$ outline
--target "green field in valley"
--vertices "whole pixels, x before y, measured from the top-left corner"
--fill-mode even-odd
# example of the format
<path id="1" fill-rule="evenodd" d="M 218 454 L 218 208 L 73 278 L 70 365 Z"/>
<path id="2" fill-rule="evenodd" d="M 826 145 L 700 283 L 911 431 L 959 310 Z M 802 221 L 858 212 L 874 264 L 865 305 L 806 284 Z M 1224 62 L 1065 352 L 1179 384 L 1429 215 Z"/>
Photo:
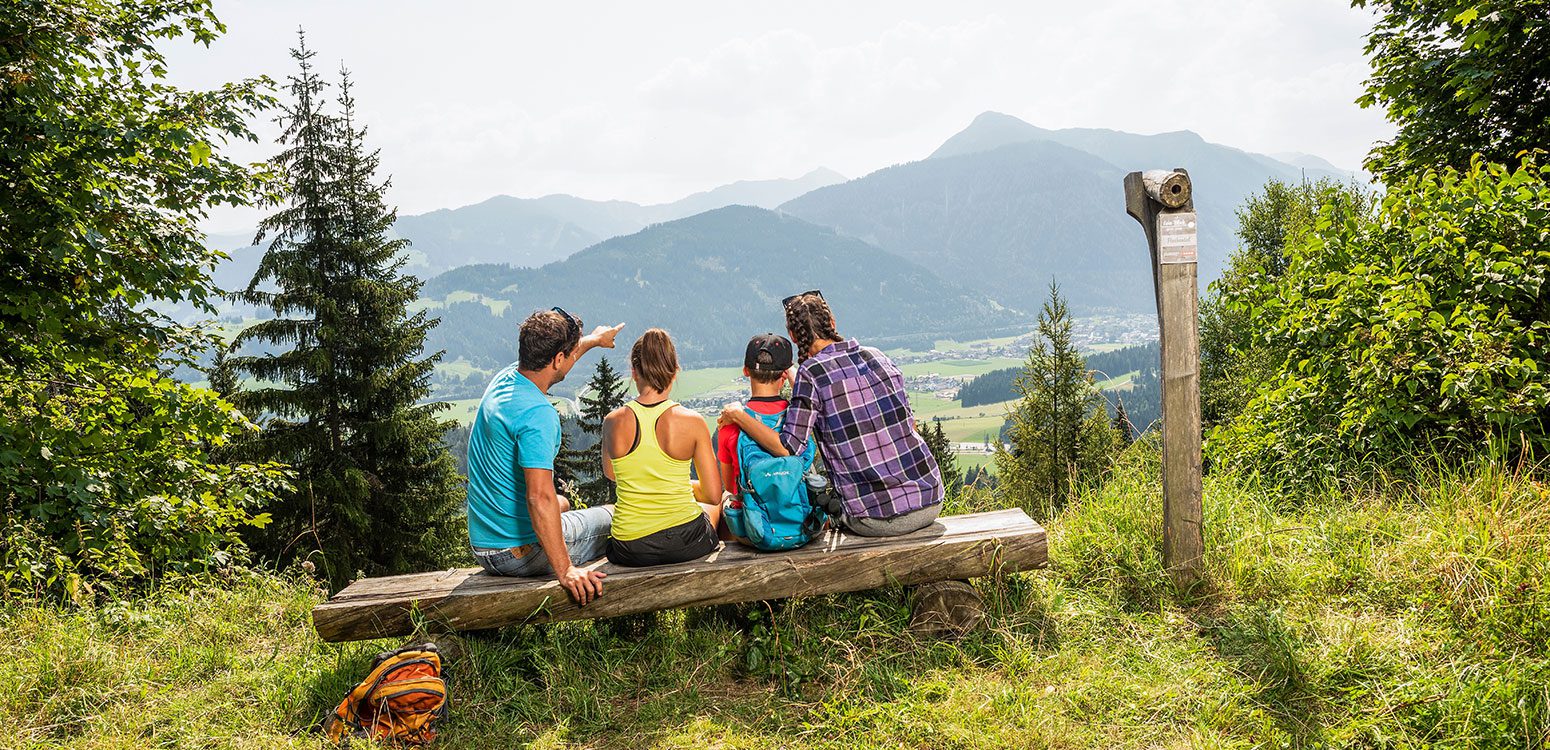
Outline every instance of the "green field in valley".
<path id="1" fill-rule="evenodd" d="M 995 370 L 1022 365 L 1024 360 L 1007 357 L 991 357 L 989 358 L 954 359 L 920 362 L 912 362 L 899 365 L 899 369 L 907 377 L 916 377 L 935 374 L 945 376 L 978 376 Z"/>
<path id="2" fill-rule="evenodd" d="M 468 425 L 472 424 L 481 399 L 476 398 L 445 401 L 450 407 L 441 414 L 442 418 L 452 419 L 463 425 Z"/>
<path id="3" fill-rule="evenodd" d="M 1111 390 L 1121 388 L 1127 386 L 1141 371 L 1135 370 L 1107 379 L 1098 381 L 1095 384 L 1098 389 L 1103 390 Z"/>
<path id="4" fill-rule="evenodd" d="M 725 393 L 731 396 L 747 393 L 747 386 L 740 367 L 718 367 L 684 370 L 680 374 L 672 396 L 679 401 L 703 397 L 716 393 Z"/>

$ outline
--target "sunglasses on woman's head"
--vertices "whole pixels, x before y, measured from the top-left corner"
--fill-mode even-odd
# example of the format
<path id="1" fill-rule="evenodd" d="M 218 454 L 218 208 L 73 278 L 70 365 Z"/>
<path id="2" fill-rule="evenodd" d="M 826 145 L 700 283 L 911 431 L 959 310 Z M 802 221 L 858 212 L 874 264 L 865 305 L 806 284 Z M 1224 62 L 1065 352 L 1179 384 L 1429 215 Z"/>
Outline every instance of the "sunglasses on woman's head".
<path id="1" fill-rule="evenodd" d="M 569 313 L 562 308 L 556 306 L 551 308 L 551 311 L 561 314 L 567 321 L 569 326 L 574 334 L 579 336 L 581 331 L 581 322 L 577 317 Z"/>
<path id="2" fill-rule="evenodd" d="M 824 299 L 822 292 L 816 288 L 808 291 L 786 297 L 782 302 L 783 307 L 789 306 L 791 302 L 800 297 L 811 295 L 816 295 L 820 300 Z"/>

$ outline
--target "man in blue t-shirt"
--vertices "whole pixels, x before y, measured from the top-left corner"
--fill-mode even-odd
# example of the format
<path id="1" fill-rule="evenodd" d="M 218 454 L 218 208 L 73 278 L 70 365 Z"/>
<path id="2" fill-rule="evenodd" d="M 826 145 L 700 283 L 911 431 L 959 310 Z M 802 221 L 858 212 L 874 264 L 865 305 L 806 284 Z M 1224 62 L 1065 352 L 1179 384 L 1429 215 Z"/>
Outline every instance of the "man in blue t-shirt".
<path id="1" fill-rule="evenodd" d="M 546 396 L 550 387 L 563 380 L 582 355 L 596 347 L 613 348 L 616 335 L 624 325 L 600 326 L 583 337 L 581 320 L 559 308 L 532 314 L 522 325 L 519 334 L 519 360 L 498 373 L 484 392 L 469 438 L 467 507 L 470 542 L 475 558 L 488 573 L 515 576 L 554 575 L 576 601 L 584 605 L 602 593 L 603 572 L 586 570 L 578 566 L 602 556 L 610 533 L 613 507 L 609 505 L 569 511 L 569 502 L 555 492 L 554 463 L 560 447 L 561 431 L 559 415 Z"/>

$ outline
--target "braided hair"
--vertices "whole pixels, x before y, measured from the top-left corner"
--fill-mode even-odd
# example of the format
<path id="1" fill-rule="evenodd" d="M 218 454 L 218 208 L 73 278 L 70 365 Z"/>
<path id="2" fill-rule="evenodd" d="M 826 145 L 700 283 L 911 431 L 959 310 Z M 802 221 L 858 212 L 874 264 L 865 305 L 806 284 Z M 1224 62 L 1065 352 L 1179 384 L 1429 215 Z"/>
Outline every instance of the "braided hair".
<path id="1" fill-rule="evenodd" d="M 800 361 L 808 358 L 816 341 L 823 339 L 838 341 L 842 339 L 837 332 L 832 312 L 823 298 L 816 294 L 804 294 L 793 299 L 785 307 L 786 325 L 797 346 L 797 354 Z"/>

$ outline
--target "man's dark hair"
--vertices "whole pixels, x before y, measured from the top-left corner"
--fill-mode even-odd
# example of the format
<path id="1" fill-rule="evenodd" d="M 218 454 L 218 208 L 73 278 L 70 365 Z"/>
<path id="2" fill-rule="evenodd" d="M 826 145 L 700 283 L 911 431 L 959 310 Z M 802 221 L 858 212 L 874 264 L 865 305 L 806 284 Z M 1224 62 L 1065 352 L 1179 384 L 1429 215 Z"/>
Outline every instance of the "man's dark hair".
<path id="1" fill-rule="evenodd" d="M 538 371 L 547 368 L 557 356 L 573 351 L 579 343 L 581 326 L 579 317 L 572 321 L 558 311 L 551 310 L 532 313 L 521 325 L 519 335 L 519 368 L 526 371 Z"/>
<path id="2" fill-rule="evenodd" d="M 772 372 L 755 370 L 750 370 L 749 377 L 753 383 L 764 384 L 772 384 L 780 381 L 784 374 L 781 370 Z"/>

